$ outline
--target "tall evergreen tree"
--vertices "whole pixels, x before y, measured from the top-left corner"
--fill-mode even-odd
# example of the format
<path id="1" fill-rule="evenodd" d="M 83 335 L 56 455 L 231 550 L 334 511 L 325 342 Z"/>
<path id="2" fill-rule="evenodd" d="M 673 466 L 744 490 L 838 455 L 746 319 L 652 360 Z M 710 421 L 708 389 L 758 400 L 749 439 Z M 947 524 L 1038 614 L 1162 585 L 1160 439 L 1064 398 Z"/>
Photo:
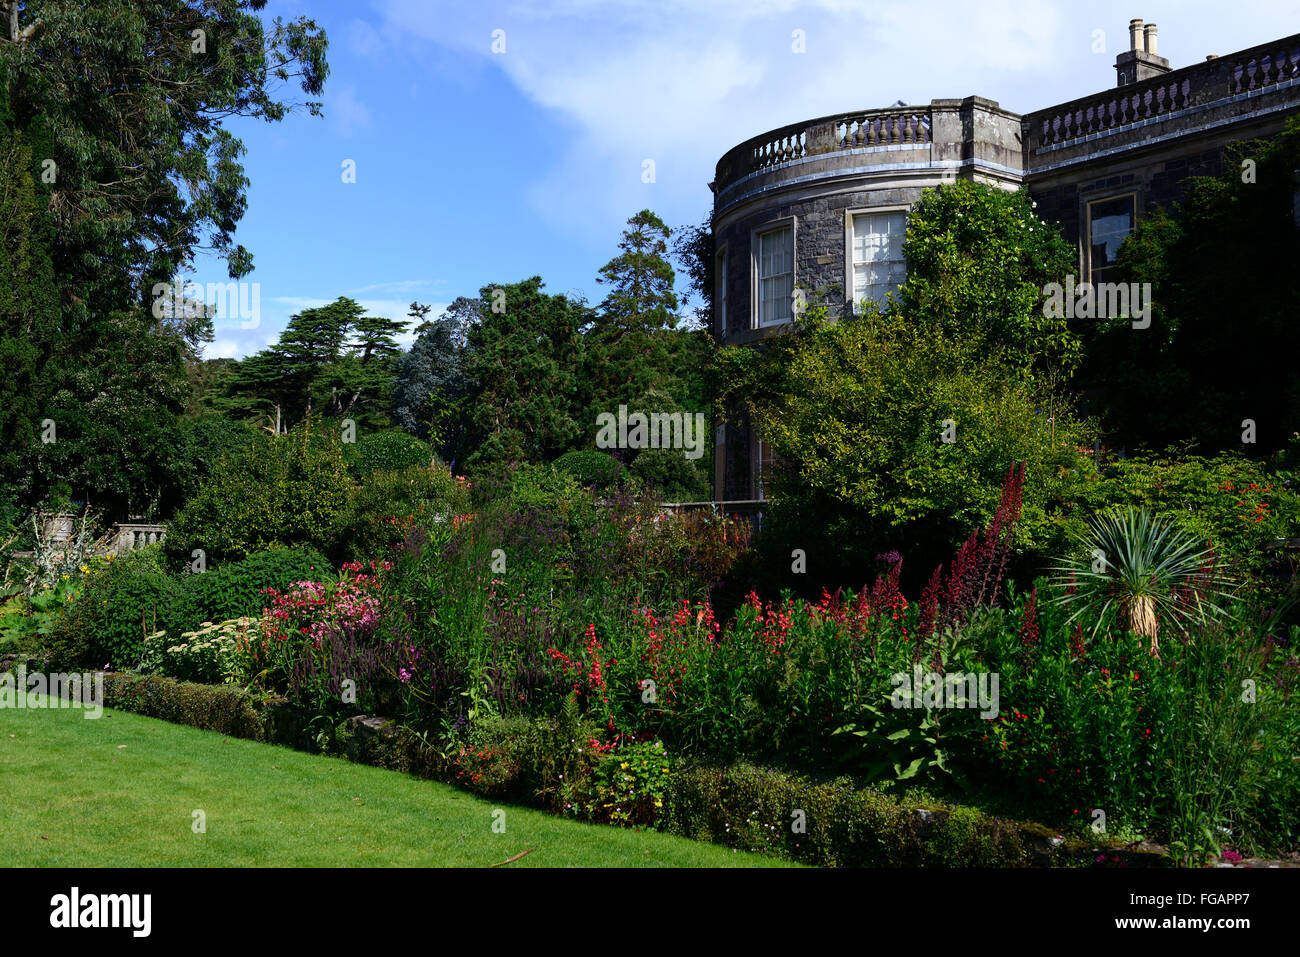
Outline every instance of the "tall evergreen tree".
<path id="1" fill-rule="evenodd" d="M 18 412 L 0 421 L 6 437 L 27 448 L 23 497 L 41 499 L 57 484 L 114 512 L 138 511 L 168 500 L 176 488 L 169 462 L 189 387 L 184 366 L 205 334 L 204 322 L 152 314 L 155 286 L 172 281 L 202 247 L 214 249 L 227 260 L 232 278 L 251 270 L 251 255 L 232 238 L 246 205 L 243 145 L 221 124 L 232 115 L 279 121 L 292 107 L 276 98 L 275 84 L 297 78 L 306 94 L 320 94 L 326 74 L 324 35 L 311 20 L 278 21 L 268 30 L 257 15 L 265 0 L 98 0 L 93 4 L 48 0 L 0 2 L 0 126 L 0 197 L 5 253 L 14 269 L 32 280 L 11 285 L 4 330 L 23 328 L 26 347 L 2 346 L 10 388 L 18 389 L 32 360 L 38 365 Z M 54 423 L 56 442 L 32 444 L 31 417 Z"/>
<path id="2" fill-rule="evenodd" d="M 577 401 L 582 342 L 579 332 L 592 318 L 587 308 L 562 295 L 544 294 L 542 278 L 535 276 L 516 284 L 481 288 L 475 322 L 468 328 L 466 372 L 474 387 L 464 403 L 476 448 L 468 463 L 487 470 L 513 463 L 549 461 L 572 446 L 587 429 L 594 433 L 594 419 L 585 424 Z"/>
<path id="3" fill-rule="evenodd" d="M 400 427 L 432 444 L 448 462 L 461 461 L 465 452 L 466 420 L 462 403 L 471 386 L 466 370 L 466 330 L 478 317 L 479 301 L 459 296 L 437 319 L 428 320 L 429 306 L 413 302 L 409 314 L 417 324 L 417 337 L 410 350 L 398 362 L 393 386 L 394 417 Z"/>
<path id="4" fill-rule="evenodd" d="M 364 315 L 363 306 L 346 296 L 327 305 L 306 309 L 292 317 L 277 343 L 242 362 L 226 382 L 228 401 L 276 419 L 282 431 L 313 412 L 335 417 L 359 417 L 368 425 L 385 424 L 393 374 L 400 351 L 395 338 L 405 323 Z"/>
<path id="5" fill-rule="evenodd" d="M 587 334 L 588 345 L 585 381 L 587 392 L 585 398 L 591 414 L 611 409 L 621 403 L 636 403 L 649 392 L 664 386 L 665 361 L 660 333 L 676 328 L 679 303 L 673 289 L 675 273 L 667 257 L 670 230 L 651 210 L 643 210 L 630 218 L 619 244 L 621 253 L 600 269 L 599 282 L 611 286 Z"/>
<path id="6" fill-rule="evenodd" d="M 54 344 L 58 329 L 58 306 L 53 274 L 50 221 L 43 213 L 35 181 L 31 150 L 22 134 L 13 130 L 4 99 L 0 99 L 0 276 L 6 277 L 0 284 L 0 367 L 5 373 L 0 378 L 0 483 L 14 499 L 27 497 L 31 491 L 30 457 L 38 447 L 42 415 L 38 374 Z M 6 88 L 0 75 L 0 95 Z"/>

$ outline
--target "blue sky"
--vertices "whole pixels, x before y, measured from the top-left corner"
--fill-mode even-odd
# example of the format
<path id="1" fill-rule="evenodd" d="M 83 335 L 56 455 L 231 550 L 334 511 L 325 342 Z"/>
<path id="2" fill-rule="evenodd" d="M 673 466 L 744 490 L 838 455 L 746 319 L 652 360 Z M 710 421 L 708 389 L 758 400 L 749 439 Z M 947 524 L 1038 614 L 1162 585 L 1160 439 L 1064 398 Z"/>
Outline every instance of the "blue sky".
<path id="1" fill-rule="evenodd" d="M 325 118 L 297 114 L 276 125 L 243 121 L 230 125 L 248 148 L 249 207 L 235 237 L 254 253 L 262 307 L 257 325 L 221 319 L 205 355 L 243 357 L 274 341 L 293 313 L 347 294 L 375 313 L 403 319 L 412 299 L 440 308 L 481 287 L 541 275 L 552 292 L 580 290 L 597 303 L 604 293 L 594 277 L 612 256 L 628 216 L 649 206 L 671 226 L 700 223 L 710 208 L 709 182 L 719 156 L 742 140 L 787 123 L 841 111 L 978 94 L 1022 113 L 1114 86 L 1114 56 L 1128 47 L 1127 21 L 1138 16 L 1159 25 L 1160 51 L 1177 68 L 1291 34 L 1300 22 L 1300 0 L 1236 0 L 1229 9 L 1212 2 L 981 0 L 696 0 L 576 0 L 448 3 L 437 0 L 272 0 L 264 17 L 310 15 L 329 33 L 331 74 L 323 97 Z M 192 281 L 226 281 L 223 264 L 201 256 Z M 343 183 L 343 161 L 356 161 L 356 183 Z M 642 182 L 646 159 L 654 161 L 654 183 Z M 504 31 L 504 52 L 493 52 L 494 31 Z M 804 53 L 793 52 L 795 30 L 803 31 Z"/>

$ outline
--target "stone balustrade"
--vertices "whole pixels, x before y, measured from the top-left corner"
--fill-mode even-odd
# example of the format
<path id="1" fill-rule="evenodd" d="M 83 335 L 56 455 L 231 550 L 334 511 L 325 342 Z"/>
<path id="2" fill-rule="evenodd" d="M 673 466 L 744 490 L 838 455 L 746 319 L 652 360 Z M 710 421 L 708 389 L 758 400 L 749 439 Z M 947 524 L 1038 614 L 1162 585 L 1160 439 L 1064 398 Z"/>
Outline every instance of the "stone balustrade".
<path id="1" fill-rule="evenodd" d="M 1236 53 L 1075 100 L 1025 115 L 1030 153 L 1111 133 L 1146 121 L 1157 120 L 1191 108 L 1212 106 L 1238 97 L 1256 95 L 1291 84 L 1300 84 L 1300 33 Z"/>
<path id="2" fill-rule="evenodd" d="M 166 536 L 166 526 L 154 524 L 121 523 L 116 526 L 117 532 L 114 553 L 120 555 L 125 554 L 137 548 L 163 541 Z"/>
<path id="3" fill-rule="evenodd" d="M 715 188 L 718 192 L 744 176 L 802 158 L 858 148 L 887 146 L 926 145 L 931 142 L 931 115 L 929 106 L 899 106 L 894 108 L 866 110 L 823 117 L 785 126 L 749 139 L 730 150 L 718 164 Z"/>

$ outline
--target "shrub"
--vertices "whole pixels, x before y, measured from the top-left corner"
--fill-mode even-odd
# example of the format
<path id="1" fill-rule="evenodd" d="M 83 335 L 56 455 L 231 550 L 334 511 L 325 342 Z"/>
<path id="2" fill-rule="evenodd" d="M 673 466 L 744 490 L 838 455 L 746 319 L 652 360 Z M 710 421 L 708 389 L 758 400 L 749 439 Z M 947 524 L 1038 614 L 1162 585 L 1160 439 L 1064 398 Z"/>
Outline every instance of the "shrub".
<path id="1" fill-rule="evenodd" d="M 320 579 L 328 575 L 333 567 L 321 553 L 310 547 L 278 547 L 255 552 L 240 560 L 217 566 L 201 574 L 186 574 L 179 577 L 182 593 L 172 624 L 179 630 L 194 630 L 203 622 L 221 622 L 247 616 L 258 616 L 271 602 L 261 591 L 266 588 L 285 589 L 295 581 Z"/>
<path id="2" fill-rule="evenodd" d="M 266 445 L 269 441 L 269 437 L 245 423 L 233 420 L 223 415 L 209 413 L 180 421 L 185 444 L 184 471 L 180 477 L 182 487 L 187 496 L 195 494 L 215 467 L 228 457 L 244 452 L 255 444 Z"/>
<path id="3" fill-rule="evenodd" d="M 309 419 L 287 434 L 253 446 L 221 462 L 195 496 L 182 508 L 170 526 L 165 546 L 169 558 L 178 564 L 190 561 L 193 549 L 203 550 L 209 563 L 217 564 L 239 559 L 252 552 L 275 545 L 310 545 L 320 549 L 328 548 L 332 525 L 355 487 L 344 467 L 340 442 L 336 433 L 319 431 Z"/>
<path id="4" fill-rule="evenodd" d="M 579 450 L 566 453 L 555 460 L 552 464 L 553 469 L 569 474 L 581 485 L 603 491 L 615 484 L 623 471 L 621 464 L 607 452 L 596 450 Z"/>
<path id="5" fill-rule="evenodd" d="M 1242 581 L 1246 593 L 1252 593 L 1269 584 L 1270 566 L 1278 555 L 1266 548 L 1279 539 L 1300 538 L 1300 477 L 1282 454 L 1276 461 L 1256 461 L 1235 453 L 1206 457 L 1184 454 L 1176 458 L 1168 453 L 1104 461 L 1100 475 L 1076 488 L 1064 501 L 1067 510 L 1059 519 L 1068 530 L 1066 539 L 1087 533 L 1084 517 L 1122 508 L 1141 508 L 1213 545 Z M 1283 570 L 1283 585 L 1290 576 L 1290 569 Z"/>
<path id="6" fill-rule="evenodd" d="M 108 665 L 117 670 L 134 668 L 140 663 L 146 635 L 170 628 L 181 598 L 178 583 L 162 569 L 162 555 L 156 546 L 149 546 L 91 569 L 80 592 L 70 603 L 51 633 L 48 646 L 48 661 L 53 665 Z"/>
<path id="7" fill-rule="evenodd" d="M 355 479 L 362 480 L 377 471 L 400 471 L 419 466 L 430 467 L 435 457 L 430 445 L 400 429 L 388 429 L 378 431 L 366 430 L 354 442 L 343 445 L 343 454 L 349 472 Z"/>
<path id="8" fill-rule="evenodd" d="M 765 535 L 788 554 L 794 546 L 816 555 L 822 584 L 854 584 L 872 555 L 907 545 L 915 570 L 930 568 L 959 545 L 971 528 L 985 524 L 997 507 L 998 491 L 1010 463 L 1025 463 L 1024 517 L 1016 529 L 1017 549 L 1039 548 L 1045 535 L 1056 533 L 1052 519 L 1061 499 L 1093 468 L 1079 452 L 1086 430 L 1063 409 L 1053 417 L 1038 385 L 1003 360 L 976 358 L 974 343 L 926 336 L 895 314 L 825 322 L 809 308 L 795 334 L 778 337 L 760 358 L 744 357 L 736 380 L 757 427 L 778 458 L 771 471 Z M 957 441 L 942 441 L 946 429 L 957 429 Z M 723 356 L 741 365 L 742 359 L 723 349 Z"/>
<path id="9" fill-rule="evenodd" d="M 365 560 L 384 558 L 405 540 L 413 528 L 449 522 L 469 510 L 469 491 L 464 481 L 455 477 L 444 464 L 416 465 L 401 470 L 372 472 L 365 479 L 360 488 L 337 518 L 334 530 L 335 548 L 340 559 Z"/>
<path id="10" fill-rule="evenodd" d="M 671 449 L 649 449 L 641 452 L 633 462 L 630 469 L 631 473 L 656 489 L 666 501 L 704 501 L 711 498 L 707 478 L 694 461 L 687 459 L 681 450 Z"/>

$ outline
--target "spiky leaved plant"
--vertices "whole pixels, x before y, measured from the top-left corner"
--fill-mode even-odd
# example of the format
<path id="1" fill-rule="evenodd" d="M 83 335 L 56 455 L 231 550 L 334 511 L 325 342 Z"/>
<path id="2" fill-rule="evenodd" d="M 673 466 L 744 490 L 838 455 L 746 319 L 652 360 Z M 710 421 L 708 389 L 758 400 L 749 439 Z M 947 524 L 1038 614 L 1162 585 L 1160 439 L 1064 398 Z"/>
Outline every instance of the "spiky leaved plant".
<path id="1" fill-rule="evenodd" d="M 1150 654 L 1159 656 L 1158 633 L 1163 622 L 1182 634 L 1194 623 L 1225 614 L 1218 601 L 1233 591 L 1233 582 L 1224 572 L 1212 546 L 1207 546 L 1192 533 L 1141 509 L 1130 508 L 1096 517 L 1085 534 L 1077 537 L 1085 556 L 1067 558 L 1053 566 L 1053 579 L 1062 589 L 1055 602 L 1075 608 L 1066 624 L 1091 612 L 1095 617 L 1094 636 L 1106 611 L 1115 606 L 1126 628 L 1150 641 Z"/>

